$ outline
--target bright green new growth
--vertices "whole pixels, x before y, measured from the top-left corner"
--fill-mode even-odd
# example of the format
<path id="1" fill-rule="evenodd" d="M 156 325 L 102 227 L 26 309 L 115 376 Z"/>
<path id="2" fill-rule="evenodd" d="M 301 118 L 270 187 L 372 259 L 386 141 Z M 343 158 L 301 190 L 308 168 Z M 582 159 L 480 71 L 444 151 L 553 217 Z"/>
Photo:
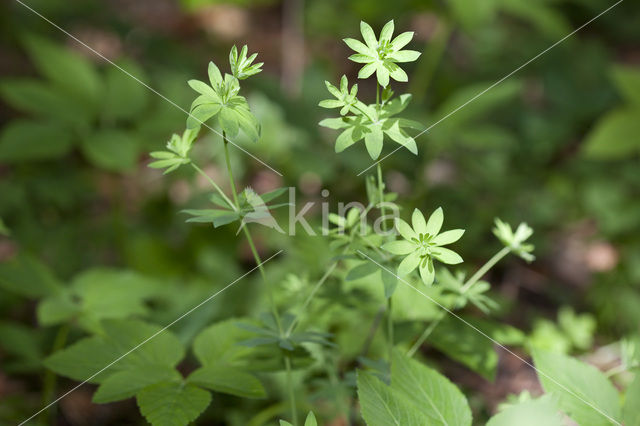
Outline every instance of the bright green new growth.
<path id="1" fill-rule="evenodd" d="M 531 263 L 536 257 L 530 253 L 534 250 L 533 244 L 523 244 L 533 233 L 533 230 L 525 223 L 520 224 L 514 233 L 510 225 L 497 218 L 495 220 L 495 226 L 493 230 L 494 235 L 512 252 L 526 261 Z"/>
<path id="2" fill-rule="evenodd" d="M 318 105 L 324 108 L 341 108 L 340 113 L 343 116 L 352 111 L 356 111 L 355 107 L 358 101 L 357 96 L 356 98 L 358 88 L 357 83 L 353 85 L 350 92 L 348 88 L 348 81 L 347 77 L 343 75 L 340 82 L 340 90 L 327 81 L 324 81 L 329 92 L 337 98 L 335 99 L 323 100 Z"/>
<path id="3" fill-rule="evenodd" d="M 326 108 L 340 108 L 341 117 L 324 119 L 319 124 L 325 127 L 343 130 L 336 140 L 335 151 L 340 152 L 364 138 L 367 150 L 371 158 L 376 160 L 382 151 L 384 135 L 417 155 L 417 147 L 413 138 L 407 133 L 406 129 L 424 130 L 424 126 L 420 123 L 410 120 L 394 117 L 407 107 L 411 99 L 411 94 L 404 94 L 393 99 L 393 92 L 389 87 L 389 77 L 402 82 L 408 81 L 407 74 L 394 62 L 408 62 L 415 61 L 421 53 L 408 50 L 401 50 L 412 38 L 414 32 L 404 32 L 391 41 L 394 26 L 393 21 L 389 21 L 382 30 L 380 40 L 376 39 L 372 29 L 368 24 L 361 22 L 361 30 L 367 45 L 354 39 L 345 39 L 346 43 L 359 53 L 349 57 L 353 62 L 366 63 L 359 73 L 358 78 L 369 78 L 375 70 L 377 76 L 376 103 L 368 105 L 357 99 L 357 84 L 349 90 L 347 76 L 342 76 L 339 89 L 328 82 L 325 83 L 330 94 L 337 98 L 320 101 L 319 106 Z M 380 99 L 379 85 L 385 88 Z"/>
<path id="4" fill-rule="evenodd" d="M 211 61 L 208 67 L 209 85 L 199 80 L 189 80 L 188 83 L 191 88 L 200 94 L 192 103 L 187 124 L 187 129 L 195 129 L 208 120 L 215 117 L 219 125 L 228 137 L 236 137 L 241 129 L 254 143 L 259 138 L 260 130 L 259 124 L 251 112 L 246 99 L 242 96 L 238 95 L 240 88 L 239 80 L 259 73 L 262 63 L 251 65 L 257 54 L 246 59 L 246 46 L 242 49 L 239 58 L 235 46 L 230 51 L 230 67 L 233 75 L 226 73 L 223 77 L 218 67 Z"/>
<path id="5" fill-rule="evenodd" d="M 462 258 L 455 252 L 442 246 L 458 241 L 465 232 L 461 229 L 450 230 L 440 233 L 444 218 L 442 208 L 438 208 L 431 215 L 427 222 L 419 210 L 415 209 L 412 215 L 412 226 L 401 219 L 396 218 L 396 228 L 404 240 L 392 241 L 383 245 L 383 249 L 395 255 L 407 255 L 398 266 L 398 275 L 403 276 L 407 275 L 417 268 L 423 281 L 426 285 L 431 285 L 435 278 L 434 259 L 446 264 L 456 265 L 463 262 Z"/>
<path id="6" fill-rule="evenodd" d="M 262 62 L 251 65 L 257 56 L 257 52 L 247 58 L 248 47 L 245 44 L 241 50 L 239 58 L 237 48 L 234 44 L 229 55 L 230 66 L 233 76 L 240 80 L 243 80 L 262 71 L 261 68 L 263 64 Z"/>
<path id="7" fill-rule="evenodd" d="M 149 167 L 156 168 L 166 168 L 164 174 L 170 173 L 179 167 L 184 164 L 189 164 L 191 161 L 188 156 L 194 141 L 200 129 L 199 126 L 193 129 L 186 129 L 181 136 L 177 134 L 173 134 L 167 145 L 168 151 L 157 151 L 150 153 L 151 157 L 157 160 L 149 164 Z"/>
<path id="8" fill-rule="evenodd" d="M 378 83 L 383 87 L 387 87 L 391 78 L 400 82 L 408 82 L 408 75 L 395 63 L 412 62 L 420 57 L 420 52 L 409 50 L 400 50 L 410 42 L 413 37 L 414 32 L 404 32 L 391 41 L 394 29 L 394 21 L 390 20 L 383 28 L 378 39 L 370 25 L 362 20 L 360 24 L 361 33 L 366 44 L 351 38 L 343 39 L 346 44 L 357 53 L 348 57 L 352 61 L 365 64 L 359 72 L 358 77 L 364 79 L 368 78 L 375 72 Z"/>

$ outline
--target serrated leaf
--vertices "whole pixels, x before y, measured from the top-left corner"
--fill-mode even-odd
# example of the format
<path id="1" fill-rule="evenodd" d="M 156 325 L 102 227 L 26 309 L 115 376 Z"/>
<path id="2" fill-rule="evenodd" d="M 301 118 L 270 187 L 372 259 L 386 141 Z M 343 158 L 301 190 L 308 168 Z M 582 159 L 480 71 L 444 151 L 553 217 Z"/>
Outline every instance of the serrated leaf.
<path id="1" fill-rule="evenodd" d="M 522 426 L 537 426 L 541 425 L 548 426 L 563 426 L 565 423 L 562 416 L 550 395 L 546 395 L 536 399 L 523 402 L 508 407 L 488 420 L 487 426 L 511 426 L 515 425 Z"/>
<path id="2" fill-rule="evenodd" d="M 136 397 L 138 406 L 142 414 L 152 426 L 186 426 L 196 419 L 207 407 L 211 401 L 211 394 L 207 391 L 190 384 L 176 383 L 161 383 L 148 387 L 141 391 Z"/>
<path id="3" fill-rule="evenodd" d="M 465 397 L 449 380 L 434 370 L 425 366 L 396 350 L 393 355 L 390 386 L 386 385 L 370 373 L 358 372 L 358 394 L 363 416 L 368 426 L 385 426 L 392 425 L 413 426 L 436 425 L 451 425 L 462 426 L 471 424 L 471 412 Z"/>
<path id="4" fill-rule="evenodd" d="M 181 342 L 168 330 L 160 331 L 161 327 L 136 320 L 107 320 L 103 322 L 104 335 L 85 338 L 64 349 L 54 353 L 46 359 L 44 363 L 48 368 L 61 375 L 80 381 L 84 381 L 125 354 L 129 353 L 105 371 L 88 380 L 92 383 L 99 383 L 111 374 L 120 371 L 134 369 L 147 365 L 159 365 L 173 367 L 184 357 L 184 348 Z M 133 352 L 127 352 L 137 347 Z M 137 346 L 146 341 L 142 346 Z"/>
<path id="5" fill-rule="evenodd" d="M 533 358 L 536 368 L 545 373 L 538 375 L 544 389 L 555 396 L 558 401 L 558 407 L 566 413 L 579 424 L 594 426 L 603 425 L 610 425 L 612 419 L 620 423 L 620 409 L 618 399 L 618 392 L 604 374 L 594 367 L 567 356 L 538 350 L 533 350 Z"/>
<path id="6" fill-rule="evenodd" d="M 126 370 L 117 372 L 107 377 L 98 388 L 94 394 L 92 400 L 95 403 L 108 403 L 125 399 L 135 396 L 140 391 L 148 386 L 163 382 L 174 382 L 178 383 L 182 381 L 182 377 L 178 371 L 170 367 L 158 365 L 142 365 L 134 369 Z"/>
<path id="7" fill-rule="evenodd" d="M 435 425 L 457 425 L 462 426 L 471 424 L 471 411 L 465 397 L 459 389 L 444 376 L 436 371 L 405 355 L 398 350 L 394 350 L 391 372 L 391 388 L 396 389 L 417 407 L 421 408 L 423 412 L 430 420 L 423 424 Z"/>
<path id="8" fill-rule="evenodd" d="M 363 418 L 368 426 L 387 426 L 391 425 L 402 426 L 424 426 L 426 419 L 408 400 L 405 396 L 381 382 L 377 377 L 370 373 L 358 371 L 357 376 L 357 384 L 359 401 Z"/>

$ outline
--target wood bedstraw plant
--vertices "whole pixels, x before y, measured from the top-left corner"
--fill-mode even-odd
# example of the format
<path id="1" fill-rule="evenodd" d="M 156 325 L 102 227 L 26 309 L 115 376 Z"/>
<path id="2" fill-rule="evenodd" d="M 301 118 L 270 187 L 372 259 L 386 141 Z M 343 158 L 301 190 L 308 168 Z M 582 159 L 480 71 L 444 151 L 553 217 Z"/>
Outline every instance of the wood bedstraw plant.
<path id="1" fill-rule="evenodd" d="M 397 217 L 391 227 L 385 211 L 400 211 L 396 194 L 387 192 L 379 162 L 375 176 L 365 176 L 367 206 L 349 209 L 344 216 L 329 214 L 327 234 L 333 258 L 321 277 L 308 289 L 309 278 L 291 277 L 304 302 L 283 312 L 275 301 L 277 288 L 267 275 L 249 229 L 250 222 L 263 219 L 268 211 L 283 204 L 267 205 L 285 191 L 281 188 L 263 195 L 250 190 L 236 191 L 227 138 L 243 133 L 256 142 L 260 137 L 260 127 L 241 91 L 240 81 L 259 73 L 261 66 L 245 47 L 229 52 L 230 73 L 223 74 L 212 61 L 208 68 L 209 83 L 190 79 L 189 86 L 197 92 L 184 132 L 172 135 L 165 150 L 151 153 L 150 167 L 169 173 L 187 165 L 212 185 L 211 208 L 186 211 L 190 222 L 209 223 L 216 227 L 238 222 L 265 284 L 270 311 L 256 317 L 226 318 L 197 331 L 192 341 L 141 319 L 150 312 L 147 305 L 162 284 L 134 274 L 108 270 L 86 271 L 65 287 L 42 266 L 27 258 L 0 267 L 0 285 L 38 300 L 38 320 L 41 325 L 62 325 L 53 354 L 43 361 L 50 372 L 98 385 L 92 401 L 104 404 L 134 397 L 143 416 L 154 426 L 183 426 L 195 421 L 212 402 L 212 392 L 253 399 L 280 398 L 288 402 L 265 406 L 244 424 L 272 424 L 288 410 L 288 419 L 278 421 L 281 426 L 300 426 L 299 414 L 306 413 L 304 426 L 317 426 L 317 416 L 342 424 L 360 424 L 356 406 L 368 426 L 472 425 L 472 413 L 465 396 L 450 380 L 418 358 L 425 342 L 472 370 L 492 380 L 498 362 L 494 343 L 527 346 L 524 332 L 495 322 L 466 315 L 467 326 L 447 315 L 471 306 L 487 316 L 499 306 L 489 293 L 491 285 L 482 279 L 497 262 L 511 253 L 529 262 L 533 260 L 533 246 L 528 241 L 533 231 L 524 223 L 515 228 L 497 218 L 493 231 L 504 247 L 467 279 L 464 269 L 449 269 L 463 261 L 454 249 L 465 232 L 461 229 L 442 230 L 445 212 L 438 206 L 427 216 L 415 208 L 409 222 Z M 337 86 L 325 83 L 334 99 L 321 101 L 320 107 L 340 109 L 340 117 L 321 120 L 320 125 L 342 130 L 336 141 L 337 153 L 363 139 L 368 153 L 374 161 L 381 154 L 385 137 L 418 154 L 417 144 L 409 132 L 423 130 L 423 125 L 398 116 L 411 100 L 411 94 L 394 95 L 390 81 L 407 82 L 408 76 L 397 64 L 417 60 L 419 53 L 404 49 L 414 34 L 408 31 L 392 39 L 394 25 L 392 20 L 384 26 L 378 39 L 369 24 L 360 23 L 365 43 L 346 38 L 346 44 L 357 52 L 349 58 L 364 65 L 358 77 L 376 79 L 376 102 L 367 105 L 359 99 L 358 85 L 350 86 L 345 75 Z M 632 425 L 640 414 L 640 375 L 628 388 L 624 410 L 619 405 L 619 393 L 600 370 L 567 356 L 534 349 L 530 351 L 536 366 L 546 373 L 539 378 L 548 395 L 538 398 L 522 395 L 489 420 L 489 426 L 508 426 L 530 419 L 533 411 L 539 424 L 561 426 L 561 410 L 582 425 L 598 425 L 621 419 Z M 199 166 L 191 153 L 205 122 L 220 129 L 231 194 L 227 195 L 221 186 Z M 89 335 L 63 349 L 70 323 Z M 639 363 L 636 349 L 627 351 L 624 367 L 611 375 L 638 368 Z M 55 393 L 55 376 L 48 375 L 45 402 Z M 177 368 L 187 358 L 188 342 L 196 368 Z M 367 215 L 378 210 L 380 229 L 367 223 Z M 386 333 L 379 333 L 382 317 L 386 316 Z M 105 293 L 113 297 L 113 303 L 104 302 Z"/>

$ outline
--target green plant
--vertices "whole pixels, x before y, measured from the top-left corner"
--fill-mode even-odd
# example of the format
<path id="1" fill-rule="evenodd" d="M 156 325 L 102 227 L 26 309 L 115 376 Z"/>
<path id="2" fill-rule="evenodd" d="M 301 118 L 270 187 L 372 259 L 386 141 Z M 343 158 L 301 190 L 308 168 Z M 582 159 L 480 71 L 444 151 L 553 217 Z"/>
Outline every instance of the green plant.
<path id="1" fill-rule="evenodd" d="M 311 286 L 313 269 L 297 272 L 280 285 L 277 271 L 267 272 L 249 227 L 251 222 L 272 218 L 269 228 L 281 230 L 269 212 L 286 204 L 267 205 L 286 191 L 283 187 L 260 195 L 249 188 L 237 191 L 227 139 L 243 134 L 255 142 L 260 138 L 260 127 L 245 97 L 240 95 L 240 81 L 261 71 L 246 46 L 229 54 L 230 74 L 223 75 L 215 63 L 208 64 L 209 84 L 191 79 L 188 84 L 197 92 L 183 135 L 173 134 L 164 151 L 152 151 L 150 167 L 171 173 L 187 165 L 213 187 L 208 199 L 216 208 L 184 210 L 191 222 L 212 224 L 216 228 L 238 221 L 267 291 L 266 313 L 260 300 L 250 315 L 234 317 L 206 317 L 190 332 L 165 330 L 156 324 L 163 323 L 151 307 L 182 298 L 183 288 L 126 271 L 90 269 L 64 284 L 34 259 L 19 259 L 0 268 L 0 284 L 8 290 L 36 300 L 39 324 L 60 327 L 51 355 L 43 362 L 53 373 L 97 385 L 93 401 L 106 403 L 134 397 L 143 416 L 153 425 L 183 425 L 195 421 L 219 395 L 262 400 L 246 406 L 257 407 L 253 423 L 263 424 L 284 416 L 281 425 L 299 425 L 298 416 L 314 404 L 303 425 L 316 426 L 316 415 L 358 423 L 353 401 L 356 394 L 362 417 L 368 425 L 472 424 L 472 411 L 464 393 L 440 371 L 436 361 L 424 362 L 422 347 L 427 342 L 455 361 L 491 380 L 498 362 L 494 344 L 526 346 L 525 335 L 488 317 L 502 306 L 485 277 L 491 268 L 511 253 L 529 262 L 533 260 L 532 229 L 521 223 L 516 229 L 496 218 L 494 233 L 504 247 L 467 279 L 465 267 L 449 268 L 462 263 L 462 256 L 443 246 L 459 242 L 464 232 L 461 228 L 442 232 L 443 210 L 438 207 L 427 220 L 419 209 L 413 209 L 410 225 L 400 218 L 398 195 L 388 192 L 379 162 L 375 176 L 365 177 L 367 205 L 328 215 L 327 241 L 320 237 L 312 243 L 331 253 L 331 263 Z M 417 145 L 407 129 L 422 130 L 421 124 L 397 116 L 409 105 L 410 93 L 395 97 L 389 86 L 391 80 L 406 82 L 409 78 L 395 63 L 417 59 L 417 52 L 400 50 L 411 40 L 411 33 L 404 33 L 392 40 L 393 24 L 391 20 L 376 39 L 370 25 L 360 24 L 366 45 L 349 38 L 347 44 L 360 52 L 350 58 L 365 65 L 359 76 L 366 79 L 376 73 L 376 103 L 366 104 L 358 99 L 358 87 L 342 76 L 339 88 L 327 82 L 326 87 L 335 99 L 320 101 L 321 108 L 340 108 L 340 117 L 322 120 L 321 126 L 343 130 L 336 140 L 337 153 L 363 139 L 370 158 L 379 159 L 387 137 L 417 154 Z M 523 394 L 488 421 L 490 425 L 525 424 L 533 418 L 546 424 L 562 424 L 561 410 L 582 424 L 605 424 L 610 420 L 634 423 L 638 415 L 638 379 L 627 387 L 625 406 L 620 406 L 618 392 L 607 377 L 591 366 L 560 354 L 543 352 L 535 331 L 528 342 L 547 395 L 534 399 Z M 204 122 L 220 130 L 230 193 L 201 167 L 194 146 L 212 141 L 200 135 Z M 587 351 L 594 328 L 588 319 L 563 310 L 559 316 L 560 327 L 575 348 Z M 39 362 L 43 352 L 31 335 L 32 346 L 18 351 Z M 70 326 L 83 335 L 64 349 Z M 55 384 L 49 375 L 45 403 L 49 401 Z M 328 403 L 316 404 L 313 395 L 322 395 Z M 382 316 L 386 316 L 386 332 L 379 333 Z M 379 218 L 373 226 L 366 223 L 370 214 Z M 638 365 L 628 359 L 622 372 Z M 390 219 L 403 239 L 396 239 Z M 0 329 L 0 336 L 8 335 L 6 326 Z M 428 210 L 440 204 L 430 200 Z"/>

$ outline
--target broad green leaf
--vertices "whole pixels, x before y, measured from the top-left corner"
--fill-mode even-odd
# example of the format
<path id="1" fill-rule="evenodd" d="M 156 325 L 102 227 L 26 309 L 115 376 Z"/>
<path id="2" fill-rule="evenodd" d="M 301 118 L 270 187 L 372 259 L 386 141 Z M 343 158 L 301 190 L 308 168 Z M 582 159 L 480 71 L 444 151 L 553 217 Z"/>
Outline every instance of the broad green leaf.
<path id="1" fill-rule="evenodd" d="M 357 378 L 358 397 L 362 416 L 368 426 L 423 426 L 427 424 L 427 417 L 422 414 L 417 407 L 414 406 L 405 395 L 381 382 L 377 377 L 370 373 L 358 371 Z"/>
<path id="2" fill-rule="evenodd" d="M 621 159 L 640 151 L 640 141 L 637 136 L 640 134 L 640 108 L 627 108 L 612 111 L 599 120 L 584 142 L 584 154 L 589 158 L 609 160 Z"/>
<path id="3" fill-rule="evenodd" d="M 71 150 L 73 139 L 71 131 L 58 123 L 26 120 L 14 120 L 2 129 L 0 136 L 0 162 L 13 163 L 41 160 L 47 160 L 59 158 L 65 155 Z"/>
<path id="4" fill-rule="evenodd" d="M 62 288 L 50 269 L 45 265 L 29 255 L 20 255 L 10 260 L 0 263 L 0 288 L 30 298 L 39 298 L 55 294 Z"/>
<path id="5" fill-rule="evenodd" d="M 84 139 L 81 146 L 85 155 L 93 165 L 110 171 L 121 172 L 132 170 L 136 164 L 139 151 L 138 139 L 132 134 L 128 132 L 120 130 L 102 130 Z"/>
<path id="6" fill-rule="evenodd" d="M 425 366 L 396 350 L 393 356 L 391 375 L 391 388 L 397 390 L 416 406 L 420 408 L 429 419 L 426 424 L 435 425 L 439 424 L 446 425 L 471 425 L 471 412 L 465 397 L 459 389 L 446 378 L 435 370 Z"/>
<path id="7" fill-rule="evenodd" d="M 367 373 L 358 372 L 358 390 L 363 416 L 369 426 L 395 424 L 404 426 L 433 425 L 453 425 L 462 426 L 471 424 L 471 411 L 465 398 L 461 391 L 445 377 L 434 370 L 410 358 L 397 350 L 393 353 L 393 360 L 391 368 L 391 385 L 388 386 Z"/>
<path id="8" fill-rule="evenodd" d="M 218 366 L 209 366 L 200 368 L 195 371 L 188 377 L 187 381 L 197 385 L 214 391 L 238 396 L 246 398 L 262 398 L 267 395 L 262 384 L 255 376 L 240 369 L 234 368 L 227 365 L 220 365 Z"/>
<path id="9" fill-rule="evenodd" d="M 487 426 L 511 426 L 515 425 L 522 426 L 537 426 L 541 425 L 548 426 L 561 426 L 565 425 L 563 418 L 552 398 L 551 395 L 546 395 L 537 399 L 527 401 L 510 406 L 494 416 L 488 421 Z"/>
<path id="10" fill-rule="evenodd" d="M 102 108 L 106 117 L 118 119 L 127 118 L 133 118 L 143 110 L 148 103 L 149 95 L 148 89 L 131 77 L 116 67 L 111 66 L 106 68 L 105 91 Z M 117 64 L 140 80 L 146 81 L 146 77 L 140 68 L 131 61 L 128 61 Z"/>
<path id="11" fill-rule="evenodd" d="M 229 319 L 210 326 L 201 332 L 195 339 L 193 345 L 193 350 L 196 357 L 203 366 L 210 366 L 225 365 L 241 369 L 247 366 L 247 357 L 253 352 L 251 348 L 237 344 L 240 342 L 256 336 L 254 334 L 237 326 L 240 319 Z"/>
<path id="12" fill-rule="evenodd" d="M 3 367 L 7 373 L 18 372 L 31 372 L 40 370 L 43 356 L 43 351 L 44 343 L 40 329 L 28 327 L 18 322 L 0 321 L 0 345 L 5 355 L 3 359 Z"/>
<path id="13" fill-rule="evenodd" d="M 142 414 L 152 426 L 186 426 L 196 419 L 207 407 L 211 401 L 211 394 L 207 391 L 190 384 L 176 383 L 161 383 L 147 387 L 138 393 L 136 398 L 138 406 Z"/>
<path id="14" fill-rule="evenodd" d="M 605 425 L 610 425 L 612 421 L 620 422 L 620 410 L 617 391 L 604 374 L 594 367 L 564 355 L 534 350 L 533 357 L 535 367 L 542 372 L 538 376 L 545 391 L 554 395 L 558 400 L 558 407 L 566 413 L 579 424 L 592 426 Z"/>
<path id="15" fill-rule="evenodd" d="M 38 323 L 43 326 L 49 326 L 66 322 L 70 320 L 79 313 L 80 307 L 74 301 L 70 293 L 66 291 L 44 299 L 40 301 L 37 307 L 37 313 Z"/>
<path id="16" fill-rule="evenodd" d="M 94 268 L 86 271 L 75 277 L 69 288 L 64 292 L 42 300 L 38 306 L 38 320 L 43 325 L 50 325 L 63 322 L 77 316 L 79 322 L 85 329 L 96 332 L 100 329 L 99 321 L 104 319 L 125 318 L 134 315 L 146 314 L 147 310 L 145 299 L 149 298 L 157 292 L 158 287 L 156 282 L 142 275 L 130 271 L 104 268 Z"/>
<path id="17" fill-rule="evenodd" d="M 179 383 L 182 381 L 182 377 L 178 371 L 171 367 L 160 365 L 141 365 L 135 369 L 125 370 L 117 372 L 107 377 L 101 384 L 93 396 L 92 401 L 96 403 L 107 403 L 126 399 L 134 396 L 140 391 L 148 386 L 163 382 L 174 382 Z"/>
<path id="18" fill-rule="evenodd" d="M 625 399 L 622 411 L 622 420 L 625 425 L 640 425 L 640 375 L 637 371 L 633 380 L 626 390 Z"/>
<path id="19" fill-rule="evenodd" d="M 114 363 L 109 368 L 89 380 L 93 383 L 99 383 L 111 374 L 120 371 L 140 368 L 140 366 L 155 365 L 174 367 L 184 357 L 184 349 L 182 343 L 168 330 L 161 331 L 161 327 L 136 320 L 107 320 L 103 322 L 104 335 L 85 338 L 64 349 L 53 354 L 45 360 L 45 365 L 58 374 L 80 381 L 86 380 L 108 365 Z"/>
<path id="20" fill-rule="evenodd" d="M 41 37 L 30 34 L 25 40 L 25 44 L 31 58 L 40 72 L 51 81 L 74 97 L 83 101 L 90 107 L 96 108 L 103 89 L 101 85 L 100 77 L 92 63 L 78 54 L 68 49 L 53 43 Z"/>
<path id="21" fill-rule="evenodd" d="M 91 119 L 91 115 L 83 105 L 69 98 L 61 89 L 53 87 L 39 80 L 22 78 L 13 78 L 11 79 L 4 79 L 0 84 L 0 93 L 3 99 L 11 106 L 21 111 L 74 124 L 85 124 Z"/>

